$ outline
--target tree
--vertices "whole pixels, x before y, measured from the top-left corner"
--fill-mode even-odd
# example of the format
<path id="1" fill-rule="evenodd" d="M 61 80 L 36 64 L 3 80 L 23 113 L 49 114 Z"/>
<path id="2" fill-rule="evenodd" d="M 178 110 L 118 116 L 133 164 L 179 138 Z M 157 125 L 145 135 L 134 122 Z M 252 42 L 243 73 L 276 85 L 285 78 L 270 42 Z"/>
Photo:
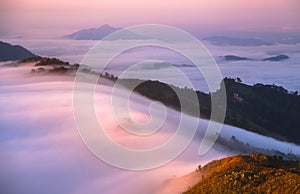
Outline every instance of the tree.
<path id="1" fill-rule="evenodd" d="M 238 76 L 236 79 L 237 82 L 242 83 L 242 81 Z"/>

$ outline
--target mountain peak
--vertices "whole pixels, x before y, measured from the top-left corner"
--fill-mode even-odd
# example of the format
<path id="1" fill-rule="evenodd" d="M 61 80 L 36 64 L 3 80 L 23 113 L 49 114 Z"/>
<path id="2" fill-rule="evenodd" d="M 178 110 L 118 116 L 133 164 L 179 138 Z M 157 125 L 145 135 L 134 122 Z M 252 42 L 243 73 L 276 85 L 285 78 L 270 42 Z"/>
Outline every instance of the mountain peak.
<path id="1" fill-rule="evenodd" d="M 101 40 L 106 37 L 110 34 L 119 30 L 123 28 L 118 28 L 108 25 L 110 24 L 105 24 L 96 29 L 94 28 L 88 29 L 84 29 L 65 36 L 63 36 L 63 38 L 79 40 Z M 142 36 L 138 34 L 131 32 L 127 30 L 123 30 L 122 35 L 123 35 L 122 39 L 134 40 L 138 40 L 147 39 L 147 37 Z M 113 39 L 117 39 L 119 37 L 110 37 Z"/>
<path id="2" fill-rule="evenodd" d="M 35 57 L 36 55 L 30 52 L 30 51 L 23 47 L 19 45 L 12 45 L 8 43 L 1 41 L 0 42 L 0 61 L 9 61 L 20 60 L 31 57 Z"/>
<path id="3" fill-rule="evenodd" d="M 111 29 L 116 30 L 121 28 L 116 28 L 108 24 L 105 24 L 101 26 L 96 30 L 104 30 Z"/>

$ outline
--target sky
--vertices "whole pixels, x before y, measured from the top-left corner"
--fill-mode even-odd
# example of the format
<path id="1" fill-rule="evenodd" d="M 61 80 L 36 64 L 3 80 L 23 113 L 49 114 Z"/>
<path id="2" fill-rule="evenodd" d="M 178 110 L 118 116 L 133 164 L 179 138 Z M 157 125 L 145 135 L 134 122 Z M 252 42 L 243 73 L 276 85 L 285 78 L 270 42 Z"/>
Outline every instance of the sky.
<path id="1" fill-rule="evenodd" d="M 25 0 L 1 0 L 0 9 L 0 17 L 1 27 L 0 34 L 12 34 L 21 36 L 26 35 L 47 35 L 51 34 L 58 35 L 68 33 L 85 28 L 98 27 L 106 23 L 117 27 L 123 27 L 141 24 L 154 23 L 171 25 L 177 27 L 193 32 L 230 31 L 253 31 L 292 32 L 300 32 L 300 23 L 298 18 L 300 18 L 300 2 L 297 0 L 254 0 L 250 1 L 242 0 L 213 0 L 209 1 L 203 0 L 163 0 L 153 0 L 149 1 L 141 0 L 132 0 L 122 1 L 112 0 L 108 1 L 98 0 Z"/>

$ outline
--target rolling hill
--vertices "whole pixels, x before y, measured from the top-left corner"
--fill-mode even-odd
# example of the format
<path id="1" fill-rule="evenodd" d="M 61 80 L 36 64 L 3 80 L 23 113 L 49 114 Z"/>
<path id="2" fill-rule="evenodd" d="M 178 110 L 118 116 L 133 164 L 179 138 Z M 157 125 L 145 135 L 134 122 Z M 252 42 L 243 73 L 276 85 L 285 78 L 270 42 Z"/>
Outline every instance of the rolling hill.
<path id="1" fill-rule="evenodd" d="M 252 153 L 251 155 L 241 155 L 229 157 L 220 160 L 216 160 L 209 163 L 202 168 L 199 168 L 199 173 L 203 173 L 202 180 L 199 179 L 197 184 L 187 190 L 184 194 L 207 193 L 300 193 L 300 161 L 287 161 L 275 156 L 268 156 L 256 153 Z"/>

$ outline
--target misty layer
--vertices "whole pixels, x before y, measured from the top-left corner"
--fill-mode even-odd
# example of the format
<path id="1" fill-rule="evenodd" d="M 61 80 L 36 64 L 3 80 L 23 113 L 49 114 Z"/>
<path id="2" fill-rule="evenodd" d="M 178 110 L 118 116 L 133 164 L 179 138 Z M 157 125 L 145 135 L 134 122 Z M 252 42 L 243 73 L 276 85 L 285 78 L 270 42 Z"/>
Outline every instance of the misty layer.
<path id="1" fill-rule="evenodd" d="M 161 182 L 169 178 L 180 176 L 194 170 L 200 164 L 204 164 L 214 159 L 220 158 L 237 153 L 239 151 L 232 150 L 221 144 L 217 144 L 204 156 L 198 157 L 198 149 L 208 124 L 207 120 L 199 119 L 200 123 L 197 133 L 188 148 L 176 159 L 165 166 L 151 170 L 138 172 L 125 171 L 111 166 L 98 159 L 90 152 L 82 141 L 76 128 L 73 116 L 72 103 L 73 80 L 72 76 L 63 76 L 55 74 L 39 76 L 29 73 L 33 67 L 33 63 L 29 63 L 16 67 L 1 67 L 0 75 L 1 79 L 0 86 L 0 101 L 1 113 L 0 117 L 1 131 L 0 144 L 1 166 L 0 184 L 2 193 L 118 193 L 122 192 L 129 193 L 139 193 L 154 192 Z M 173 135 L 181 113 L 171 109 L 167 108 L 168 116 L 166 121 L 158 132 L 150 136 L 142 137 L 131 134 L 121 129 L 112 116 L 110 98 L 111 88 L 109 84 L 97 86 L 94 101 L 98 118 L 105 128 L 109 136 L 123 146 L 135 149 L 147 149 L 161 144 Z M 224 125 L 221 136 L 229 140 L 234 135 L 240 141 L 269 149 L 277 149 L 283 152 L 292 152 L 300 155 L 299 147 L 288 143 L 284 143 L 230 126 Z M 122 122 L 129 122 L 131 119 L 146 123 L 149 119 L 148 106 L 152 101 L 137 94 L 133 94 L 129 103 L 131 118 L 124 118 Z M 118 98 L 124 98 L 122 88 L 118 92 Z M 193 120 L 198 118 L 188 117 Z"/>

